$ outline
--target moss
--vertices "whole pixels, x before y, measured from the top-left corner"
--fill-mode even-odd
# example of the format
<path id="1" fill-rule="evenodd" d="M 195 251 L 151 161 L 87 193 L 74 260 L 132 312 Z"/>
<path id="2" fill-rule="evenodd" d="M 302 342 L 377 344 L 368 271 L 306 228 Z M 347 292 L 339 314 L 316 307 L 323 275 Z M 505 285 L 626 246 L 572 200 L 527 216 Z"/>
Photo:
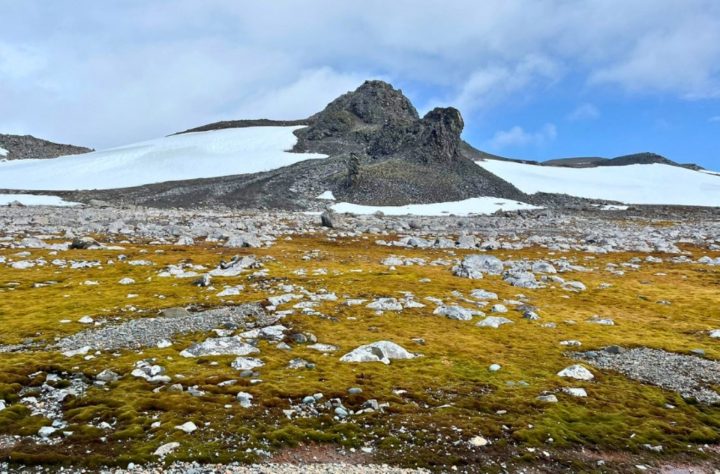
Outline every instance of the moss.
<path id="1" fill-rule="evenodd" d="M 62 319 L 74 321 L 85 315 L 113 321 L 155 316 L 160 308 L 190 305 L 205 307 L 262 300 L 268 295 L 256 281 L 268 285 L 283 283 L 336 292 L 341 301 L 322 303 L 317 310 L 330 318 L 293 314 L 282 322 L 340 347 L 338 353 L 327 357 L 298 344 L 288 353 L 261 342 L 262 384 L 252 385 L 229 366 L 233 357 L 183 358 L 177 353 L 206 334 L 175 337 L 171 348 L 97 354 L 93 359 L 65 358 L 53 351 L 7 353 L 0 360 L 0 396 L 10 404 L 0 415 L 0 433 L 33 434 L 48 422 L 18 403 L 21 387 L 41 385 L 45 377 L 28 377 L 35 372 L 96 374 L 107 367 L 127 375 L 138 359 L 155 357 L 184 386 L 197 385 L 208 393 L 198 398 L 185 393 L 153 392 L 154 386 L 128 376 L 102 387 L 90 387 L 82 396 L 66 400 L 64 410 L 72 436 L 41 454 L 28 449 L 2 453 L 3 458 L 19 462 L 123 463 L 149 461 L 158 445 L 175 439 L 183 446 L 170 458 L 222 462 L 256 460 L 255 449 L 279 449 L 304 443 L 325 443 L 356 448 L 372 442 L 378 459 L 401 464 L 436 466 L 449 462 L 482 462 L 468 454 L 464 441 L 479 434 L 493 440 L 492 449 L 524 452 L 525 446 L 570 450 L 591 445 L 599 449 L 643 453 L 642 444 L 663 444 L 667 455 L 696 453 L 698 445 L 720 443 L 720 408 L 689 403 L 674 394 L 607 372 L 595 371 L 596 381 L 572 382 L 557 378 L 556 372 L 571 363 L 559 341 L 578 338 L 587 350 L 613 344 L 632 346 L 640 344 L 678 352 L 701 347 L 709 358 L 720 359 L 720 347 L 703 333 L 720 322 L 719 269 L 683 264 L 646 264 L 620 278 L 604 270 L 607 263 L 622 263 L 637 255 L 630 253 L 598 255 L 590 261 L 577 251 L 556 254 L 598 269 L 591 273 L 563 274 L 564 278 L 581 280 L 589 289 L 576 295 L 557 288 L 525 290 L 509 287 L 498 276 L 475 281 L 455 277 L 444 266 L 412 266 L 390 271 L 379 262 L 391 254 L 431 259 L 461 257 L 462 251 L 385 248 L 363 239 L 328 240 L 315 236 L 279 240 L 271 249 L 227 249 L 201 245 L 191 247 L 128 245 L 122 252 L 130 258 L 152 259 L 154 267 L 133 267 L 123 263 L 107 264 L 119 251 L 71 251 L 62 258 L 101 260 L 103 268 L 79 270 L 40 267 L 19 271 L 0 265 L 0 280 L 19 281 L 17 290 L 3 291 L 0 300 L 0 343 L 15 344 L 28 337 L 46 342 L 87 328 L 77 323 L 59 324 Z M 538 308 L 543 322 L 556 323 L 556 329 L 546 329 L 511 312 L 514 324 L 495 330 L 434 316 L 430 307 L 378 315 L 362 306 L 342 306 L 343 295 L 355 298 L 398 297 L 402 291 L 412 291 L 419 302 L 429 296 L 453 299 L 453 290 L 466 294 L 479 287 L 513 300 L 522 291 Z M 267 263 L 269 279 L 215 278 L 216 292 L 195 287 L 186 280 L 156 276 L 162 266 L 187 261 L 211 267 L 238 252 L 275 258 Z M 347 408 L 358 408 L 369 398 L 391 403 L 386 412 L 353 417 L 345 424 L 329 416 L 288 420 L 281 410 L 315 392 L 342 399 Z M 381 364 L 342 364 L 337 355 L 377 339 L 389 339 L 424 355 L 422 359 Z M 502 259 L 549 258 L 546 248 L 493 251 Z M 241 389 L 254 395 L 254 408 L 241 410 L 233 398 Z M 242 295 L 221 299 L 215 295 L 223 285 L 246 285 Z M 315 370 L 289 370 L 286 364 L 298 356 L 317 364 Z M 588 390 L 589 398 L 574 398 L 559 392 L 560 387 L 581 386 Z M 595 314 L 613 318 L 618 326 L 604 327 L 584 322 Z M 545 391 L 558 392 L 559 404 L 539 404 L 534 397 Z M 173 427 L 191 419 L 201 428 L 190 437 Z M 116 426 L 109 433 L 90 426 L 103 420 Z M 34 281 L 58 280 L 56 285 L 33 289 Z M 131 286 L 116 285 L 126 275 L 137 281 Z M 303 254 L 318 249 L 320 257 L 304 261 Z M 237 379 L 235 386 L 217 387 L 219 381 Z M 362 394 L 348 396 L 348 387 L 362 387 Z M 45 250 L 32 250 L 33 257 L 50 257 Z M 487 370 L 492 362 L 503 365 L 498 373 Z M 329 275 L 314 275 L 312 270 L 325 268 Z M 611 289 L 598 289 L 600 282 L 613 283 Z M 97 280 L 99 286 L 80 285 L 86 280 Z M 295 273 L 300 267 L 309 271 L 305 277 Z M 673 302 L 668 306 L 655 303 L 663 298 Z M 423 338 L 426 345 L 416 345 L 412 339 Z"/>

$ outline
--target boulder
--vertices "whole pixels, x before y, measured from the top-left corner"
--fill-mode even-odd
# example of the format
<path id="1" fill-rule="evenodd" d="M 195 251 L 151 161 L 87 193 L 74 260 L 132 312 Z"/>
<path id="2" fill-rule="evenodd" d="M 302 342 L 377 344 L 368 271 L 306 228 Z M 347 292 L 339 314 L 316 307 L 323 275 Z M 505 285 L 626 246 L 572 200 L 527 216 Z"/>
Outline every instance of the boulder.
<path id="1" fill-rule="evenodd" d="M 418 356 L 409 352 L 394 342 L 388 341 L 378 341 L 370 344 L 363 345 L 346 354 L 340 358 L 340 362 L 381 362 L 389 365 L 391 360 L 400 359 L 412 359 Z"/>
<path id="2" fill-rule="evenodd" d="M 579 380 L 590 380 L 594 379 L 594 375 L 586 368 L 579 364 L 575 364 L 564 369 L 560 371 L 557 375 L 561 377 L 574 379 Z"/>
<path id="3" fill-rule="evenodd" d="M 231 235 L 225 243 L 225 247 L 232 248 L 257 248 L 263 246 L 260 240 L 255 234 L 249 233 L 244 233 L 242 234 L 237 234 Z"/>
<path id="4" fill-rule="evenodd" d="M 489 255 L 471 255 L 465 257 L 461 262 L 452 269 L 454 275 L 466 278 L 475 279 L 483 278 L 483 274 L 496 275 L 500 275 L 503 271 L 504 266 L 502 261 L 496 257 Z"/>
<path id="5" fill-rule="evenodd" d="M 476 290 L 472 290 L 470 294 L 472 298 L 478 299 L 479 300 L 498 299 L 498 295 L 495 293 L 491 292 L 481 289 L 474 289 Z"/>
<path id="6" fill-rule="evenodd" d="M 260 367 L 264 365 L 263 361 L 257 358 L 249 357 L 238 357 L 231 363 L 231 367 L 237 370 L 251 370 Z"/>
<path id="7" fill-rule="evenodd" d="M 501 325 L 514 323 L 509 319 L 502 317 L 490 316 L 475 324 L 479 327 L 499 328 Z"/>
<path id="8" fill-rule="evenodd" d="M 369 309 L 372 309 L 382 311 L 401 311 L 403 308 L 400 302 L 395 298 L 379 298 L 365 306 Z"/>
<path id="9" fill-rule="evenodd" d="M 337 215 L 331 210 L 325 210 L 321 215 L 321 222 L 322 226 L 330 228 L 334 228 L 338 227 L 339 223 L 339 219 Z"/>
<path id="10" fill-rule="evenodd" d="M 98 248 L 102 246 L 93 238 L 88 236 L 76 238 L 71 242 L 69 249 L 79 249 L 83 250 L 87 249 Z"/>
<path id="11" fill-rule="evenodd" d="M 439 306 L 433 313 L 433 314 L 447 317 L 449 319 L 467 321 L 471 320 L 473 318 L 474 312 L 471 310 L 464 308 L 460 306 Z"/>

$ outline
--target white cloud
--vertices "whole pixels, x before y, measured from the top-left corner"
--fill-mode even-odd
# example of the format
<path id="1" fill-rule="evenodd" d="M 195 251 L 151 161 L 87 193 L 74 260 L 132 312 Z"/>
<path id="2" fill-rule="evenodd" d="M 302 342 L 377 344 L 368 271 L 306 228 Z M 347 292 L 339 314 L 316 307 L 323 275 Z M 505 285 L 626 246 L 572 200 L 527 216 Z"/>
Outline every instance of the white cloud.
<path id="1" fill-rule="evenodd" d="M 238 108 L 232 112 L 232 117 L 244 117 L 280 119 L 294 119 L 308 117 L 322 109 L 328 103 L 340 95 L 355 88 L 365 80 L 370 78 L 369 74 L 356 73 L 350 74 L 339 73 L 328 66 L 314 70 L 303 71 L 295 81 L 288 84 L 283 84 L 273 88 L 257 90 L 243 101 Z"/>
<path id="2" fill-rule="evenodd" d="M 167 2 L 70 0 L 2 2 L 3 32 L 0 44 L 0 130 L 20 129 L 61 141 L 101 147 L 157 136 L 220 119 L 266 116 L 288 118 L 311 114 L 339 93 L 355 87 L 366 77 L 382 77 L 404 85 L 418 105 L 456 105 L 467 115 L 543 96 L 554 87 L 621 90 L 631 94 L 658 94 L 695 99 L 720 96 L 720 2 L 714 0 L 592 0 L 571 3 L 566 0 L 446 0 L 439 9 L 436 0 L 367 0 L 361 3 L 330 0 L 243 2 L 232 0 L 174 0 L 170 9 Z"/>
<path id="3" fill-rule="evenodd" d="M 557 136 L 557 129 L 554 124 L 548 123 L 535 132 L 528 132 L 519 126 L 515 126 L 508 130 L 496 132 L 492 139 L 490 140 L 489 145 L 492 149 L 502 149 L 515 147 L 538 146 L 544 145 L 554 140 Z"/>
<path id="4" fill-rule="evenodd" d="M 474 71 L 464 83 L 458 94 L 450 102 L 463 110 L 471 111 L 477 109 L 485 109 L 507 100 L 512 95 L 517 94 L 541 83 L 557 80 L 561 74 L 561 67 L 548 58 L 538 56 L 529 56 L 512 65 L 495 65 Z"/>
<path id="5" fill-rule="evenodd" d="M 570 113 L 568 114 L 567 118 L 572 121 L 577 121 L 592 120 L 598 118 L 600 115 L 598 108 L 594 105 L 590 103 L 585 103 L 580 105 Z"/>
<path id="6" fill-rule="evenodd" d="M 681 21 L 672 31 L 651 31 L 640 37 L 627 54 L 604 67 L 597 68 L 590 77 L 591 81 L 597 83 L 616 83 L 633 92 L 654 91 L 675 93 L 690 99 L 720 96 L 720 85 L 717 80 L 720 69 L 716 62 L 720 56 L 720 18 L 702 17 L 698 15 L 690 20 Z"/>

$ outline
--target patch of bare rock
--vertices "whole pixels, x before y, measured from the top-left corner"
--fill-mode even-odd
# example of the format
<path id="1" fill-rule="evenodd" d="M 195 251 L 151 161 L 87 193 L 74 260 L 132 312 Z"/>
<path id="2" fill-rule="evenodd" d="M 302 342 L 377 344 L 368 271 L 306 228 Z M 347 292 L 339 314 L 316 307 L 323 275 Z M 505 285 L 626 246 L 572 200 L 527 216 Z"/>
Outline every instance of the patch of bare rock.
<path id="1" fill-rule="evenodd" d="M 637 348 L 627 349 L 615 346 L 611 346 L 601 351 L 590 351 L 574 354 L 575 358 L 580 359 L 598 368 L 617 371 L 634 380 L 658 386 L 664 389 L 673 391 L 685 398 L 695 400 L 700 403 L 715 404 L 720 403 L 720 394 L 712 388 L 720 385 L 720 362 L 713 360 L 704 359 L 698 356 L 674 353 L 656 349 L 646 348 Z"/>

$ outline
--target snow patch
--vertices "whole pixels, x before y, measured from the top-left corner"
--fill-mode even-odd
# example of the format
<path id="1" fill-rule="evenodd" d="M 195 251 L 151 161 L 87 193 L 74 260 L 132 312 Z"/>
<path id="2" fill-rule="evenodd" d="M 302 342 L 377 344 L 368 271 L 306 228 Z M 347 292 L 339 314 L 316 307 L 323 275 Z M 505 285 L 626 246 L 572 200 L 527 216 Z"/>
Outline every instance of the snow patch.
<path id="1" fill-rule="evenodd" d="M 0 205 L 7 205 L 16 201 L 27 206 L 41 205 L 52 206 L 74 206 L 80 204 L 75 202 L 65 201 L 57 196 L 40 195 L 20 194 L 0 194 Z"/>
<path id="2" fill-rule="evenodd" d="M 616 210 L 626 210 L 630 207 L 626 205 L 615 205 L 607 204 L 609 205 L 605 205 L 599 206 L 600 211 L 601 210 L 607 210 L 611 211 Z"/>
<path id="3" fill-rule="evenodd" d="M 332 191 L 329 190 L 324 192 L 323 193 L 316 197 L 316 199 L 329 200 L 333 200 L 334 202 L 335 198 L 334 195 Z"/>
<path id="4" fill-rule="evenodd" d="M 0 163 L 0 188 L 9 189 L 68 190 L 121 188 L 161 182 L 254 173 L 275 169 L 313 158 L 326 158 L 326 155 L 288 152 L 297 141 L 293 132 L 302 126 L 287 127 L 251 127 L 182 134 L 152 140 L 107 150 L 43 160 L 17 160 Z"/>
<path id="5" fill-rule="evenodd" d="M 498 210 L 538 209 L 538 207 L 526 203 L 499 198 L 489 197 L 479 197 L 459 201 L 425 204 L 413 204 L 402 206 L 368 206 L 342 202 L 330 206 L 334 211 L 339 213 L 372 214 L 379 211 L 387 215 L 414 215 L 435 216 L 450 215 L 465 216 L 473 214 L 490 214 Z"/>
<path id="6" fill-rule="evenodd" d="M 8 150 L 4 149 L 5 148 L 0 147 L 0 157 L 6 157 L 8 154 L 9 153 Z"/>
<path id="7" fill-rule="evenodd" d="M 609 166 L 590 168 L 568 168 L 533 165 L 509 161 L 485 160 L 476 164 L 514 185 L 522 191 L 529 194 L 540 192 L 566 194 L 579 197 L 618 201 L 629 204 L 666 204 L 704 206 L 720 206 L 720 179 L 716 176 L 679 167 L 661 164 L 654 164 L 618 166 Z"/>

